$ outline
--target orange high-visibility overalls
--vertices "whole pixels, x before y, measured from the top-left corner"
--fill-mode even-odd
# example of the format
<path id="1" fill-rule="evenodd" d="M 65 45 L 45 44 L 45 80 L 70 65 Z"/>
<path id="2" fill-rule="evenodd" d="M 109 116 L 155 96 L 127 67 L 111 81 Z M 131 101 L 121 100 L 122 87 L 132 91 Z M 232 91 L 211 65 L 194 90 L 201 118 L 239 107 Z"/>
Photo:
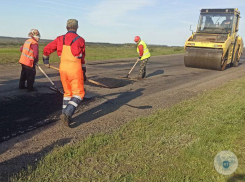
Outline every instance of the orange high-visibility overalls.
<path id="1" fill-rule="evenodd" d="M 79 59 L 72 54 L 71 50 L 71 46 L 76 40 L 80 38 L 80 36 L 78 36 L 74 39 L 73 40 L 70 45 L 65 45 L 65 36 L 64 34 L 63 41 L 63 47 L 61 55 L 61 60 L 59 72 L 60 72 L 61 81 L 63 86 L 64 91 L 64 95 L 63 102 L 67 101 L 67 106 L 66 104 L 64 105 L 63 103 L 63 108 L 62 112 L 66 113 L 67 115 L 72 116 L 75 110 L 78 105 L 83 99 L 85 94 L 84 87 L 84 82 L 82 66 L 81 59 Z"/>

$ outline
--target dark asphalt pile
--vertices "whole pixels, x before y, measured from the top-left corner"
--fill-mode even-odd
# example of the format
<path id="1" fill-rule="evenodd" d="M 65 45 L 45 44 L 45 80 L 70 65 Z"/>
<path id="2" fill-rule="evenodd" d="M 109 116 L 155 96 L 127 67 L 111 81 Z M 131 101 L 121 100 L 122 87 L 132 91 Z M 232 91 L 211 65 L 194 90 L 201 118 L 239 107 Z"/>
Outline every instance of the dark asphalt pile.
<path id="1" fill-rule="evenodd" d="M 100 83 L 109 87 L 110 88 L 114 88 L 123 87 L 127 85 L 131 84 L 135 81 L 125 79 L 121 79 L 109 78 L 93 78 L 91 79 Z M 86 82 L 87 85 L 89 85 L 97 87 L 103 87 L 89 82 Z"/>
<path id="2" fill-rule="evenodd" d="M 46 125 L 58 120 L 61 110 L 62 103 L 63 97 L 61 94 L 53 93 L 39 93 L 35 92 L 30 94 L 8 97 L 0 98 L 0 143 L 27 132 L 39 127 Z"/>

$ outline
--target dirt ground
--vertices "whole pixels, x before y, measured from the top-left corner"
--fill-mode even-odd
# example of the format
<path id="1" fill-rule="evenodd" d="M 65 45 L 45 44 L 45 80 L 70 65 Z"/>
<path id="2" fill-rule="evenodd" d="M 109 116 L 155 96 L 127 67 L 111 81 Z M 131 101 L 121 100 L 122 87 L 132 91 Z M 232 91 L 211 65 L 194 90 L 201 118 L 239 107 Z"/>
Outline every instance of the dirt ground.
<path id="1" fill-rule="evenodd" d="M 18 82 L 20 71 L 20 66 L 0 66 L 0 164 L 0 181 L 7 181 L 10 176 L 29 165 L 34 165 L 42 157 L 43 157 L 55 147 L 74 143 L 82 139 L 90 134 L 94 134 L 102 132 L 109 132 L 116 129 L 120 126 L 140 116 L 146 116 L 161 108 L 165 108 L 203 92 L 220 86 L 224 83 L 244 76 L 245 64 L 245 57 L 243 56 L 240 62 L 240 66 L 236 68 L 228 68 L 224 71 L 219 71 L 191 68 L 185 68 L 183 61 L 184 54 L 179 55 L 157 56 L 151 58 L 147 66 L 147 79 L 137 81 L 123 79 L 133 65 L 136 60 L 132 59 L 96 61 L 87 64 L 87 76 L 91 79 L 102 83 L 112 88 L 103 88 L 87 82 L 85 86 L 86 92 L 86 98 L 76 111 L 74 118 L 76 122 L 72 124 L 71 128 L 64 127 L 59 118 L 61 112 L 62 102 L 62 95 L 49 89 L 50 84 L 38 69 L 35 84 L 37 91 L 33 92 L 18 89 Z M 42 67 L 45 71 L 59 88 L 62 88 L 58 72 L 49 68 Z M 136 78 L 139 68 L 139 64 L 129 77 Z"/>

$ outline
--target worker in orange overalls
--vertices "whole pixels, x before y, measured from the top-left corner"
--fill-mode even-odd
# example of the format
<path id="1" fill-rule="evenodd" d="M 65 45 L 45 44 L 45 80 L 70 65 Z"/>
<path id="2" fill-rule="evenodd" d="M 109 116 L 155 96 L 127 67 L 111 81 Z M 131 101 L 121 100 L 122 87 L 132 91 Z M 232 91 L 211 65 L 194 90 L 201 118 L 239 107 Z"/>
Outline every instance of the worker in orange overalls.
<path id="1" fill-rule="evenodd" d="M 33 29 L 29 32 L 28 36 L 31 37 L 30 39 L 26 40 L 23 46 L 21 46 L 20 51 L 22 52 L 19 61 L 22 67 L 19 83 L 19 89 L 23 89 L 27 88 L 28 91 L 34 91 L 33 84 L 34 86 L 35 77 L 36 73 L 35 64 L 38 62 L 39 52 L 38 42 L 40 38 L 40 34 L 38 30 L 37 29 Z M 25 83 L 27 80 L 27 86 L 26 88 Z"/>
<path id="2" fill-rule="evenodd" d="M 78 21 L 74 19 L 69 19 L 67 22 L 67 27 L 68 32 L 64 35 L 59 36 L 53 41 L 44 47 L 43 54 L 43 61 L 46 66 L 49 67 L 49 55 L 57 50 L 57 53 L 61 60 L 60 64 L 60 68 L 59 70 L 62 84 L 64 89 L 63 104 L 62 113 L 60 117 L 64 124 L 69 127 L 72 120 L 71 119 L 76 109 L 83 99 L 85 94 L 84 87 L 84 81 L 86 81 L 86 77 L 85 72 L 86 74 L 85 57 L 85 40 L 76 33 L 78 28 Z"/>
<path id="3" fill-rule="evenodd" d="M 137 46 L 137 51 L 139 55 L 138 60 L 141 61 L 139 74 L 138 77 L 139 79 L 146 78 L 146 65 L 149 60 L 151 56 L 151 55 L 147 46 L 145 42 L 138 36 L 136 36 L 134 40 L 136 42 Z"/>

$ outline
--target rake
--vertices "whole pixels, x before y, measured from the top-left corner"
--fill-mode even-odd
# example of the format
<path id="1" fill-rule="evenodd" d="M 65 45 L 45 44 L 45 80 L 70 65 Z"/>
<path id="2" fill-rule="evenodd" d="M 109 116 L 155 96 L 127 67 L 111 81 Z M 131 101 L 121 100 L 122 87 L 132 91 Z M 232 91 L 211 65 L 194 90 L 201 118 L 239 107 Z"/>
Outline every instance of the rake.
<path id="1" fill-rule="evenodd" d="M 43 70 L 37 63 L 36 65 L 39 69 L 45 76 L 50 82 L 50 83 L 53 85 L 49 87 L 50 89 L 61 94 L 64 94 L 64 92 L 58 89 L 54 83 L 53 82 Z"/>

